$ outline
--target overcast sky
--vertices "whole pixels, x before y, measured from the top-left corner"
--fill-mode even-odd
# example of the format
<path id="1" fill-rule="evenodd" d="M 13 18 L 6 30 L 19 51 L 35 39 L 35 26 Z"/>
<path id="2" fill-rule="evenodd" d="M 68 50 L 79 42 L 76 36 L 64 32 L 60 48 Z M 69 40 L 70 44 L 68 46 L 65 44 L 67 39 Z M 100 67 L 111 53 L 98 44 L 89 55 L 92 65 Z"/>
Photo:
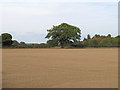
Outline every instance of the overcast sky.
<path id="1" fill-rule="evenodd" d="M 64 22 L 78 27 L 81 29 L 82 35 L 82 40 L 88 34 L 90 34 L 92 36 L 95 34 L 101 34 L 103 35 L 112 34 L 112 36 L 117 36 L 118 34 L 118 0 L 1 0 L 0 5 L 0 20 L 1 18 L 0 24 L 0 28 L 2 31 L 2 33 L 5 32 L 11 33 L 13 35 L 13 39 L 15 39 L 19 41 L 23 41 L 31 43 L 39 43 L 46 42 L 46 39 L 44 38 L 47 34 L 47 29 L 49 29 L 54 25 L 58 25 Z"/>

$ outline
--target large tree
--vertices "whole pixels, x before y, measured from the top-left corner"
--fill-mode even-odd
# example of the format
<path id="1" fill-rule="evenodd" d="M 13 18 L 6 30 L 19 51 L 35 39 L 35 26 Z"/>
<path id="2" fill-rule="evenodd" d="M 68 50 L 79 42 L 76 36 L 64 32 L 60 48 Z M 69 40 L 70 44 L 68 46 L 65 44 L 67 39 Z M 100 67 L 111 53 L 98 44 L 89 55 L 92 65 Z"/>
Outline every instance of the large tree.
<path id="1" fill-rule="evenodd" d="M 66 43 L 73 42 L 73 43 L 79 41 L 80 41 L 81 33 L 81 31 L 78 27 L 70 25 L 66 23 L 63 23 L 57 26 L 53 26 L 51 29 L 47 30 L 48 32 L 47 36 L 45 37 L 54 41 L 57 41 L 58 45 L 60 45 L 63 49 L 64 47 L 64 46 Z"/>
<path id="2" fill-rule="evenodd" d="M 6 46 L 11 46 L 13 42 L 12 39 L 12 35 L 8 33 L 3 33 L 2 36 L 2 43 L 3 47 Z"/>

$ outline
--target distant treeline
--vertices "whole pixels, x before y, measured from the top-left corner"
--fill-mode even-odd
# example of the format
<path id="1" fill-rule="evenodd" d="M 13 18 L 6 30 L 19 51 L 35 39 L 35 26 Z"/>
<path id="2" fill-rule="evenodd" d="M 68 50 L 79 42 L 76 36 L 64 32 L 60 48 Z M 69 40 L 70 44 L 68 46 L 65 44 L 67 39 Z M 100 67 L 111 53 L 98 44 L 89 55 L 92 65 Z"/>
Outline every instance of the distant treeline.
<path id="1" fill-rule="evenodd" d="M 120 36 L 112 37 L 111 38 L 111 34 L 109 34 L 106 36 L 96 34 L 96 35 L 91 38 L 89 34 L 87 36 L 87 40 L 85 37 L 84 40 L 83 39 L 82 44 L 86 47 L 119 47 L 120 45 Z"/>
<path id="2" fill-rule="evenodd" d="M 45 38 L 46 38 L 50 39 L 45 43 L 37 44 L 27 44 L 24 42 L 19 42 L 15 40 L 12 40 L 12 35 L 8 33 L 4 33 L 0 36 L 1 40 L 0 41 L 2 42 L 0 42 L 3 47 L 8 48 L 6 47 L 11 48 L 9 47 L 14 48 L 50 48 L 54 47 L 69 48 L 78 48 L 93 47 L 97 47 L 95 48 L 102 47 L 119 47 L 120 45 L 120 36 L 112 37 L 111 38 L 111 34 L 108 34 L 107 36 L 96 34 L 92 37 L 88 34 L 86 39 L 85 37 L 83 41 L 80 40 L 81 36 L 81 31 L 79 27 L 73 26 L 66 23 L 61 23 L 61 24 L 57 26 L 53 26 L 52 28 L 47 30 L 48 32 L 48 33 Z"/>
<path id="3" fill-rule="evenodd" d="M 109 33 L 107 36 L 99 35 L 97 34 L 92 37 L 88 34 L 86 39 L 85 37 L 83 41 L 69 42 L 64 44 L 64 48 L 78 48 L 93 47 L 97 48 L 100 47 L 119 47 L 120 45 L 120 36 L 112 37 L 111 36 Z M 3 33 L 0 37 L 1 41 L 0 39 L 0 45 L 2 45 L 4 49 L 5 48 L 49 48 L 60 47 L 60 44 L 58 44 L 54 41 L 53 40 L 49 40 L 45 43 L 37 44 L 27 44 L 24 42 L 19 42 L 16 40 L 12 40 L 12 35 L 8 33 Z"/>

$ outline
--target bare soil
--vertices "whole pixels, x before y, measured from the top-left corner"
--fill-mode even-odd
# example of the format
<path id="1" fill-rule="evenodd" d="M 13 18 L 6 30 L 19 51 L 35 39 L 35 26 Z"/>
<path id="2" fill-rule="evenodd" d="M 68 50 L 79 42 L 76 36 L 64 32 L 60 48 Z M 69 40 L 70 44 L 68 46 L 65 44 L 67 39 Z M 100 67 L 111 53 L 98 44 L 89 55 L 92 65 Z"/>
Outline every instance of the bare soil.
<path id="1" fill-rule="evenodd" d="M 118 49 L 116 48 L 110 48 L 108 49 L 3 49 L 2 57 L 3 59 L 2 64 L 3 69 L 2 73 L 3 77 L 3 88 L 117 88 L 118 86 Z"/>

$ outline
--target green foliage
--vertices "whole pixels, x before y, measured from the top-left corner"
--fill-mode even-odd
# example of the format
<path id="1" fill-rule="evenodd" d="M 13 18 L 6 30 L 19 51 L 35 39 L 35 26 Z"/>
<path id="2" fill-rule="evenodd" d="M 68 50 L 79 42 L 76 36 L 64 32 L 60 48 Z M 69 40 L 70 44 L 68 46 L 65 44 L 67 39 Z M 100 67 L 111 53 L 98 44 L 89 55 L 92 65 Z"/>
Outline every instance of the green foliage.
<path id="1" fill-rule="evenodd" d="M 62 23 L 62 24 L 57 26 L 53 26 L 53 28 L 48 30 L 47 29 L 48 33 L 46 37 L 47 38 L 52 40 L 57 41 L 58 46 L 60 44 L 61 47 L 63 48 L 66 43 L 80 41 L 81 33 L 80 29 L 74 26 L 70 25 L 66 23 Z"/>
<path id="2" fill-rule="evenodd" d="M 111 38 L 111 34 L 108 34 L 107 37 L 110 38 Z"/>
<path id="3" fill-rule="evenodd" d="M 94 34 L 96 35 L 92 38 L 99 38 L 102 37 L 98 34 Z"/>
<path id="4" fill-rule="evenodd" d="M 90 43 L 92 47 L 98 47 L 98 41 L 95 39 L 91 40 L 91 43 Z"/>
<path id="5" fill-rule="evenodd" d="M 3 47 L 7 46 L 11 46 L 13 42 L 12 39 L 12 35 L 7 33 L 3 33 L 2 36 L 2 43 Z"/>
<path id="6" fill-rule="evenodd" d="M 47 48 L 49 46 L 47 44 L 43 43 L 39 44 L 39 47 L 42 48 Z"/>
<path id="7" fill-rule="evenodd" d="M 17 41 L 15 40 L 14 40 L 13 41 L 12 46 L 17 46 L 21 44 Z"/>
<path id="8" fill-rule="evenodd" d="M 100 45 L 100 46 L 105 47 L 111 47 L 112 45 L 111 39 L 105 38 L 101 40 Z"/>
<path id="9" fill-rule="evenodd" d="M 107 36 L 100 35 L 102 36 L 95 34 L 97 35 L 93 36 L 93 38 L 89 39 L 84 39 L 82 43 L 84 46 L 89 47 L 116 47 L 120 46 L 120 40 L 119 42 L 120 37 L 118 36 L 114 38 L 110 36 L 112 35 L 108 34 Z"/>
<path id="10" fill-rule="evenodd" d="M 83 48 L 85 46 L 81 43 L 83 42 L 78 41 L 80 42 L 75 42 L 71 44 L 72 47 L 77 48 Z"/>
<path id="11" fill-rule="evenodd" d="M 19 44 L 15 41 L 12 46 L 12 48 L 49 48 L 49 46 L 48 45 L 44 43 L 38 44 L 27 44 L 24 42 L 20 42 Z M 15 44 L 14 45 L 14 43 L 15 43 Z"/>
<path id="12" fill-rule="evenodd" d="M 87 38 L 87 39 L 91 39 L 90 35 L 88 33 Z"/>
<path id="13" fill-rule="evenodd" d="M 47 43 L 49 47 L 53 47 L 58 46 L 58 42 L 55 40 L 48 40 Z"/>
<path id="14" fill-rule="evenodd" d="M 28 48 L 27 44 L 24 42 L 17 43 L 17 42 L 15 43 L 18 44 L 14 47 L 19 48 Z"/>
<path id="15" fill-rule="evenodd" d="M 21 45 L 26 45 L 25 42 L 20 42 Z"/>
<path id="16" fill-rule="evenodd" d="M 0 36 L 0 48 L 2 48 L 2 36 Z"/>

